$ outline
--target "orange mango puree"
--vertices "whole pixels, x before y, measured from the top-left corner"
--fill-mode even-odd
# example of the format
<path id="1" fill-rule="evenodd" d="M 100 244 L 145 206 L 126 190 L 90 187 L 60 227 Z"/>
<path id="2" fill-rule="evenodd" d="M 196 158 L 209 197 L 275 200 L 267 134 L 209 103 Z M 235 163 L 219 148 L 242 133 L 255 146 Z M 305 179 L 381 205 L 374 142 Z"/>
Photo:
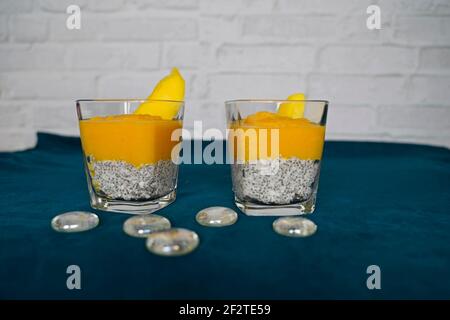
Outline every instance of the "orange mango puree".
<path id="1" fill-rule="evenodd" d="M 171 141 L 171 136 L 173 131 L 182 127 L 181 121 L 175 120 L 164 120 L 157 116 L 141 114 L 127 114 L 125 115 L 116 115 L 104 117 L 95 117 L 79 121 L 80 132 L 83 150 L 86 156 L 93 156 L 96 161 L 107 160 L 120 160 L 125 161 L 137 167 L 146 164 L 153 164 L 161 160 L 170 160 L 172 148 L 180 141 Z"/>
<path id="2" fill-rule="evenodd" d="M 305 160 L 320 160 L 322 156 L 325 133 L 325 127 L 321 125 L 314 123 L 304 118 L 295 119 L 270 112 L 257 112 L 242 120 L 235 121 L 230 124 L 229 140 L 234 138 L 234 160 L 246 161 L 266 159 L 273 159 L 279 157 L 287 159 L 293 157 Z M 278 153 L 272 152 L 272 141 L 271 136 L 274 129 L 278 129 Z M 249 143 L 251 134 L 251 131 L 256 132 L 257 143 Z M 266 129 L 265 133 L 261 134 L 262 129 Z M 238 140 L 246 142 L 240 144 Z"/>

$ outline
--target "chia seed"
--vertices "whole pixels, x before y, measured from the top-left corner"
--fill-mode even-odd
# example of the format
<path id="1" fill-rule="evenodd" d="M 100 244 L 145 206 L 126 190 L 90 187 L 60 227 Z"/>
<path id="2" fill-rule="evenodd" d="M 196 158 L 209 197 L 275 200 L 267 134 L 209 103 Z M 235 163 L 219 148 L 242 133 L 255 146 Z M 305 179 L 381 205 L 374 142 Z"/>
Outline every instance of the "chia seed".
<path id="1" fill-rule="evenodd" d="M 232 170 L 233 188 L 236 195 L 240 200 L 244 200 L 266 204 L 289 204 L 304 201 L 310 198 L 313 193 L 317 178 L 319 173 L 320 161 L 316 160 L 303 160 L 294 157 L 287 159 L 280 158 L 271 160 L 260 160 L 249 163 L 239 164 L 232 164 Z"/>
<path id="2" fill-rule="evenodd" d="M 154 164 L 149 164 L 143 165 L 138 168 L 124 161 L 113 161 L 109 160 L 103 161 L 97 161 L 91 160 L 89 164 L 92 180 L 92 184 L 96 192 L 102 194 L 111 199 L 136 200 L 155 199 L 170 193 L 175 187 L 178 167 L 171 160 L 161 160 Z"/>

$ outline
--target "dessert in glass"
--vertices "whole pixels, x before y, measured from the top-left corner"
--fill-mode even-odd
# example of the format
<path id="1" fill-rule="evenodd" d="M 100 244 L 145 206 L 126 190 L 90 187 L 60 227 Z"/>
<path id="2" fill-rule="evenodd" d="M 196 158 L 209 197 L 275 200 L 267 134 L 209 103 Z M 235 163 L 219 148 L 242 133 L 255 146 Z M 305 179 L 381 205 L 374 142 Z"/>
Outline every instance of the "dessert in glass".
<path id="1" fill-rule="evenodd" d="M 229 158 L 231 162 L 232 180 L 235 202 L 239 209 L 248 215 L 294 215 L 311 213 L 315 210 L 316 198 L 325 134 L 325 130 L 328 102 L 316 100 L 305 100 L 303 94 L 294 94 L 286 100 L 235 100 L 225 102 L 228 125 L 228 142 Z"/>
<path id="2" fill-rule="evenodd" d="M 80 100 L 76 102 L 85 169 L 87 179 L 91 205 L 94 209 L 139 214 L 153 212 L 175 201 L 177 184 L 179 147 L 181 146 L 181 134 L 174 134 L 177 130 L 181 130 L 184 110 L 184 80 L 175 68 L 171 74 L 160 81 L 150 96 L 146 100 L 132 99 L 114 99 Z"/>

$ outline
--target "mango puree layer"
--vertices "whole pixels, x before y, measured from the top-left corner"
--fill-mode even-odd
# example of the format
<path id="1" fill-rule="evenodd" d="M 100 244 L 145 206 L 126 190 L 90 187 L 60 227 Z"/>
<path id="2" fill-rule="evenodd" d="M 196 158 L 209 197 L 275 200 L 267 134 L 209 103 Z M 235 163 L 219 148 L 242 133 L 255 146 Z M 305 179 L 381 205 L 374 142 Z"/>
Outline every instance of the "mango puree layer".
<path id="1" fill-rule="evenodd" d="M 85 155 L 93 156 L 96 161 L 110 160 L 121 161 L 125 161 L 137 167 L 146 164 L 153 164 L 161 160 L 170 160 L 172 148 L 180 141 L 171 141 L 171 137 L 173 130 L 182 128 L 182 122 L 178 120 L 163 120 L 159 116 L 155 116 L 140 114 L 128 114 L 124 115 L 116 115 L 104 117 L 96 117 L 79 121 L 82 145 Z"/>
<path id="2" fill-rule="evenodd" d="M 322 156 L 325 133 L 325 127 L 321 125 L 314 123 L 304 118 L 294 119 L 269 112 L 258 112 L 241 120 L 235 121 L 230 124 L 229 141 L 234 138 L 234 160 L 245 161 L 245 162 L 265 159 L 284 158 L 286 159 L 294 157 L 304 160 L 320 160 Z M 274 129 L 278 130 L 279 135 L 278 150 L 278 155 L 271 150 L 271 134 Z M 249 144 L 251 131 L 255 132 L 257 143 Z M 261 135 L 261 129 L 265 129 L 266 134 Z M 239 141 L 245 141 L 245 143 L 239 143 Z M 260 137 L 268 137 L 265 139 Z"/>

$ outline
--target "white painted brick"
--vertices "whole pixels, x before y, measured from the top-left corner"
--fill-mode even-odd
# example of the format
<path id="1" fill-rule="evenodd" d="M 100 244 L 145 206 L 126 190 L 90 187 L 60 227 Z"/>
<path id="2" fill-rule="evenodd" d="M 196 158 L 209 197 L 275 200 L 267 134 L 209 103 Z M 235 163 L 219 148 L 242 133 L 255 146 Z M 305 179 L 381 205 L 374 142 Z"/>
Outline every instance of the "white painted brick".
<path id="1" fill-rule="evenodd" d="M 382 103 L 403 102 L 407 99 L 406 94 L 406 81 L 403 77 L 397 76 L 379 76 L 375 77 L 365 76 L 341 75 L 325 75 L 312 75 L 309 80 L 309 97 L 316 99 L 324 99 L 328 100 L 332 103 L 364 104 L 369 103 L 373 104 Z"/>
<path id="2" fill-rule="evenodd" d="M 207 101 L 200 104 L 199 103 L 200 109 L 197 113 L 198 117 L 194 120 L 203 120 L 203 125 L 204 129 L 213 128 L 221 130 L 224 134 L 227 125 L 226 114 L 225 106 L 223 101 Z"/>
<path id="3" fill-rule="evenodd" d="M 328 110 L 326 130 L 328 135 L 337 134 L 369 134 L 375 131 L 376 115 L 376 111 L 368 105 L 345 105 L 333 104 L 332 101 Z"/>
<path id="4" fill-rule="evenodd" d="M 59 15 L 51 18 L 49 25 L 49 36 L 50 40 L 54 41 L 71 42 L 73 43 L 87 41 L 93 41 L 99 39 L 99 33 L 103 30 L 102 19 L 96 16 L 82 10 L 81 16 L 81 20 L 80 29 L 67 29 L 66 24 L 67 15 Z"/>
<path id="5" fill-rule="evenodd" d="M 217 54 L 218 58 L 218 66 L 224 69 L 237 71 L 242 70 L 250 70 L 257 71 L 261 70 L 305 72 L 310 71 L 314 66 L 314 56 L 315 52 L 314 48 L 306 46 L 284 45 L 240 45 L 228 44 L 220 47 Z"/>
<path id="6" fill-rule="evenodd" d="M 437 130 L 441 135 L 443 130 L 450 134 L 450 103 L 446 106 L 400 105 L 390 105 L 380 106 L 378 111 L 378 121 L 381 126 L 392 130 L 393 129 L 397 131 L 407 129 L 412 129 L 410 132 L 418 131 L 414 129 L 422 130 L 426 132 L 433 132 L 433 130 Z"/>
<path id="7" fill-rule="evenodd" d="M 92 1 L 84 0 L 40 0 L 39 5 L 42 11 L 56 13 L 66 13 L 67 8 L 71 5 L 78 5 L 80 8 L 82 13 L 87 10 L 87 11 L 100 12 L 112 12 L 117 11 L 125 7 L 125 0 L 96 0 Z"/>
<path id="8" fill-rule="evenodd" d="M 46 40 L 48 35 L 48 22 L 46 17 L 42 16 L 33 15 L 29 14 L 30 15 L 19 15 L 10 17 L 10 37 L 13 41 L 22 42 L 40 42 Z"/>
<path id="9" fill-rule="evenodd" d="M 149 96 L 155 86 L 161 78 L 167 75 L 170 70 L 169 69 L 158 72 L 138 73 L 127 73 L 104 75 L 99 78 L 98 91 L 98 98 L 133 98 L 144 99 Z M 191 87 L 197 82 L 193 80 L 193 74 L 190 74 L 181 69 L 180 71 L 183 75 L 186 82 L 186 99 L 200 95 L 198 92 L 203 89 L 200 88 L 195 90 Z"/>
<path id="10" fill-rule="evenodd" d="M 450 13 L 450 2 L 447 0 L 435 0 L 433 1 L 434 7 L 434 14 L 441 14 L 446 15 Z"/>
<path id="11" fill-rule="evenodd" d="M 322 72 L 339 73 L 373 73 L 377 74 L 390 73 L 407 73 L 412 71 L 416 64 L 416 49 L 410 48 L 381 46 L 331 46 L 324 49 L 320 56 L 319 68 Z"/>
<path id="12" fill-rule="evenodd" d="M 280 6 L 280 11 L 284 13 L 313 14 L 319 14 L 323 15 L 328 14 L 332 15 L 348 13 L 354 13 L 358 11 L 365 13 L 368 5 L 373 4 L 373 1 L 369 0 L 341 0 L 337 1 L 321 0 L 279 0 Z"/>
<path id="13" fill-rule="evenodd" d="M 407 82 L 404 77 L 400 76 L 378 76 L 373 79 L 373 91 L 366 96 L 365 100 L 371 103 L 379 101 L 383 103 L 400 103 L 404 102 L 407 98 L 407 94 L 405 93 L 407 89 Z"/>
<path id="14" fill-rule="evenodd" d="M 7 40 L 8 36 L 8 16 L 4 15 L 0 15 L 0 41 L 4 41 Z"/>
<path id="15" fill-rule="evenodd" d="M 432 0 L 406 0 L 408 1 L 400 0 L 393 1 L 391 0 L 379 0 L 378 4 L 382 11 L 396 12 L 405 13 L 416 13 L 429 14 L 434 12 L 432 10 L 434 1 Z"/>
<path id="16" fill-rule="evenodd" d="M 425 16 L 399 16 L 394 26 L 394 38 L 397 43 L 402 43 L 418 45 L 422 44 L 441 45 L 449 43 L 450 35 L 450 19 L 447 17 Z"/>
<path id="17" fill-rule="evenodd" d="M 31 0 L 1 0 L 0 3 L 0 12 L 1 14 L 22 13 L 26 13 L 31 11 L 33 7 L 33 1 Z"/>
<path id="18" fill-rule="evenodd" d="M 134 44 L 130 46 L 119 44 L 96 44 L 86 46 L 70 45 L 69 49 L 69 66 L 74 69 L 86 70 L 93 69 L 122 69 L 120 68 L 147 70 L 156 69 L 159 67 L 160 52 L 160 45 L 156 43 L 144 44 Z"/>
<path id="19" fill-rule="evenodd" d="M 95 96 L 95 85 L 94 76 L 91 74 L 61 73 L 41 73 L 18 72 L 16 73 L 0 74 L 0 93 L 4 98 L 11 99 L 31 99 L 35 98 L 58 99 L 64 98 L 69 99 L 91 98 Z"/>
<path id="20" fill-rule="evenodd" d="M 187 102 L 191 99 L 202 99 L 207 97 L 208 95 L 208 80 L 206 75 L 202 73 L 195 73 L 193 74 L 186 74 L 185 78 L 186 78 L 188 83 L 187 84 L 186 100 Z"/>
<path id="21" fill-rule="evenodd" d="M 75 101 L 71 100 L 53 101 L 38 100 L 33 103 L 32 107 L 34 115 L 34 127 L 39 132 L 50 132 L 67 135 L 79 135 L 78 120 L 76 110 Z"/>
<path id="22" fill-rule="evenodd" d="M 328 16 L 304 16 L 300 17 L 297 15 L 269 15 L 265 16 L 250 16 L 243 18 L 243 36 L 261 39 L 290 40 L 295 39 L 301 40 L 324 39 L 329 39 L 334 38 L 337 34 L 338 29 L 336 26 L 337 21 L 336 18 Z"/>
<path id="23" fill-rule="evenodd" d="M 66 68 L 65 59 L 65 55 L 66 51 L 63 45 L 47 44 L 49 43 L 32 45 L 26 44 L 4 43 L 6 44 L 0 44 L 0 70 L 14 71 L 17 70 L 44 70 L 55 69 L 60 70 Z"/>
<path id="24" fill-rule="evenodd" d="M 28 106 L 16 101 L 0 101 L 0 128 L 4 129 L 6 128 L 27 129 L 33 128 L 33 121 L 31 109 Z"/>
<path id="25" fill-rule="evenodd" d="M 225 0 L 227 1 L 219 0 L 202 0 L 200 3 L 200 8 L 202 13 L 209 14 L 215 14 L 219 15 L 228 14 L 238 14 L 244 12 L 247 14 L 250 13 L 270 13 L 274 8 L 275 4 L 275 0 Z"/>
<path id="26" fill-rule="evenodd" d="M 450 13 L 450 4 L 448 0 L 387 0 L 378 0 L 377 6 L 378 4 L 383 12 L 407 14 L 422 15 L 444 15 Z"/>
<path id="27" fill-rule="evenodd" d="M 136 74 L 129 73 L 105 75 L 100 77 L 98 85 L 98 98 L 146 98 L 151 93 L 153 88 L 160 79 L 166 75 L 166 73 L 160 72 L 154 72 L 144 74 L 140 73 Z"/>
<path id="28" fill-rule="evenodd" d="M 198 0 L 143 0 L 134 0 L 132 1 L 138 9 L 148 9 L 146 8 L 155 9 L 176 9 L 180 10 L 187 9 L 194 9 L 198 7 Z"/>
<path id="29" fill-rule="evenodd" d="M 6 129 L 0 128 L 0 152 L 4 152 L 7 151 L 11 152 L 16 151 L 21 151 L 33 148 L 37 145 L 37 137 L 36 132 L 32 129 Z"/>
<path id="30" fill-rule="evenodd" d="M 107 19 L 103 21 L 103 25 L 97 31 L 103 39 L 110 40 L 193 40 L 197 39 L 198 33 L 197 24 L 196 20 L 187 18 L 149 18 L 135 18 L 131 16 L 130 18 Z"/>
<path id="31" fill-rule="evenodd" d="M 40 8 L 44 11 L 55 13 L 66 13 L 67 6 L 74 5 L 78 5 L 83 13 L 84 11 L 101 12 L 107 12 L 105 13 L 115 12 L 124 9 L 126 0 L 96 0 L 92 1 L 84 0 L 79 0 L 75 1 L 71 0 L 40 0 Z M 135 3 L 140 1 L 129 1 Z M 140 8 L 145 6 L 141 5 Z"/>
<path id="32" fill-rule="evenodd" d="M 450 96 L 450 19 L 450 0 L 201 0 L 76 0 L 0 0 L 0 106 L 11 105 L 8 115 L 0 113 L 0 148 L 5 148 L 3 137 L 8 137 L 8 149 L 23 149 L 35 144 L 35 130 L 71 135 L 78 134 L 74 102 L 76 98 L 109 97 L 147 97 L 156 83 L 174 66 L 178 66 L 186 80 L 186 100 L 185 127 L 193 126 L 193 120 L 204 120 L 204 128 L 225 126 L 223 100 L 237 98 L 283 98 L 296 91 L 305 91 L 309 98 L 329 99 L 331 103 L 327 133 L 328 139 L 374 140 L 428 143 L 450 146 L 450 132 L 447 124 Z M 66 25 L 66 7 L 75 3 L 82 8 L 81 30 L 67 30 Z M 368 30 L 366 26 L 368 4 L 378 4 L 381 8 L 382 30 Z"/>
<path id="33" fill-rule="evenodd" d="M 409 98 L 412 103 L 416 103 L 441 104 L 448 105 L 450 100 L 450 76 L 416 76 L 411 79 L 411 83 L 408 91 L 409 95 Z"/>
<path id="34" fill-rule="evenodd" d="M 199 37 L 201 41 L 207 41 L 211 43 L 214 43 L 226 41 L 234 41 L 241 37 L 241 22 L 239 18 L 234 15 L 228 15 L 224 16 L 201 16 L 199 19 Z"/>
<path id="35" fill-rule="evenodd" d="M 423 48 L 420 55 L 419 69 L 420 71 L 437 72 L 435 73 L 446 72 L 450 72 L 450 48 Z"/>
<path id="36" fill-rule="evenodd" d="M 78 5 L 82 11 L 86 8 L 87 0 L 75 0 L 77 1 L 71 0 L 39 0 L 39 5 L 42 10 L 45 11 L 51 12 L 66 13 L 67 7 L 71 5 Z M 105 0 L 100 0 L 101 3 Z M 92 2 L 98 2 L 98 0 L 94 1 Z M 110 1 L 114 2 L 113 0 Z"/>
<path id="37" fill-rule="evenodd" d="M 159 44 L 155 43 L 150 43 L 146 44 L 142 44 L 134 45 L 131 47 L 127 45 L 126 56 L 124 59 L 125 64 L 124 65 L 125 68 L 133 70 L 152 70 L 156 69 L 160 66 L 161 54 L 161 49 Z"/>
<path id="38" fill-rule="evenodd" d="M 96 0 L 94 1 L 90 1 L 87 6 L 88 10 L 90 10 L 98 12 L 110 12 L 119 10 L 123 8 L 126 1 L 122 0 Z"/>
<path id="39" fill-rule="evenodd" d="M 340 44 L 344 43 L 347 44 L 374 44 L 381 45 L 387 43 L 391 43 L 393 28 L 392 26 L 393 22 L 393 15 L 390 15 L 383 11 L 381 14 L 381 29 L 368 30 L 366 23 L 368 16 L 365 10 L 361 11 L 357 11 L 354 15 L 346 16 L 339 16 L 336 23 L 335 28 L 337 29 L 337 33 L 334 39 L 334 42 Z"/>
<path id="40" fill-rule="evenodd" d="M 288 96 L 294 92 L 304 91 L 305 85 L 304 77 L 300 75 L 290 74 L 262 74 L 240 73 L 229 73 L 227 74 L 213 74 L 209 76 L 209 87 L 210 97 L 215 100 L 222 101 L 236 99 L 253 98 L 282 99 Z"/>
<path id="41" fill-rule="evenodd" d="M 209 52 L 209 47 L 206 45 L 202 45 L 198 43 L 179 43 L 175 44 L 169 44 L 165 45 L 165 49 L 163 66 L 169 68 L 175 66 L 185 68 L 196 68 L 204 65 L 208 58 Z"/>
<path id="42" fill-rule="evenodd" d="M 194 129 L 194 121 L 201 121 L 202 125 L 203 131 L 210 128 L 220 129 L 224 136 L 226 126 L 225 107 L 223 102 L 214 100 L 215 101 L 201 100 L 193 100 L 192 103 L 187 103 L 186 108 L 185 115 L 183 123 L 183 128 L 191 131 L 191 137 L 194 137 L 196 139 L 201 139 L 201 133 L 194 136 L 193 127 Z"/>

